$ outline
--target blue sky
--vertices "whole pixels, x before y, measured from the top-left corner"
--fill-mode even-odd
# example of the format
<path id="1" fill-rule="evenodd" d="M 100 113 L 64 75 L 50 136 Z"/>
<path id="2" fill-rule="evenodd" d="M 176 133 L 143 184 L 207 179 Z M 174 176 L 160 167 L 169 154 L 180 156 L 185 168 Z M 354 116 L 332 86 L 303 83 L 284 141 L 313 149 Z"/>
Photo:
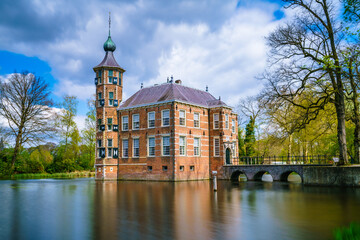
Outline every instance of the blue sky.
<path id="1" fill-rule="evenodd" d="M 103 44 L 107 38 L 108 30 L 108 12 L 111 11 L 112 21 L 111 34 L 117 48 L 114 54 L 118 62 L 126 71 L 124 78 L 124 100 L 137 91 L 142 83 L 146 86 L 165 82 L 167 77 L 173 75 L 175 79 L 182 79 L 184 85 L 202 89 L 208 85 L 210 93 L 217 97 L 220 96 L 230 105 L 235 107 L 241 98 L 256 94 L 261 88 L 261 84 L 256 78 L 266 67 L 266 53 L 265 36 L 286 18 L 279 1 L 268 1 L 252 0 L 240 1 L 208 0 L 164 1 L 142 0 L 137 1 L 65 0 L 1 0 L 0 6 L 0 78 L 4 78 L 15 71 L 20 72 L 27 70 L 45 79 L 52 91 L 55 102 L 59 102 L 65 94 L 78 96 L 79 104 L 77 121 L 81 129 L 87 111 L 86 102 L 96 90 L 93 83 L 94 75 L 92 68 L 104 58 Z"/>

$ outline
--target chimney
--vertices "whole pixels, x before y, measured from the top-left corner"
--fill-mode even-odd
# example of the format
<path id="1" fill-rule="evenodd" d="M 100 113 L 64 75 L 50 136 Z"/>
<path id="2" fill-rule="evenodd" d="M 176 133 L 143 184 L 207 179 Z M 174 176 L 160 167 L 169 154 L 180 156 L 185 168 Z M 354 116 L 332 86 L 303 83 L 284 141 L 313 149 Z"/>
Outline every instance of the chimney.
<path id="1" fill-rule="evenodd" d="M 174 81 L 176 82 L 174 83 L 181 85 L 182 83 L 183 82 L 179 79 Z"/>

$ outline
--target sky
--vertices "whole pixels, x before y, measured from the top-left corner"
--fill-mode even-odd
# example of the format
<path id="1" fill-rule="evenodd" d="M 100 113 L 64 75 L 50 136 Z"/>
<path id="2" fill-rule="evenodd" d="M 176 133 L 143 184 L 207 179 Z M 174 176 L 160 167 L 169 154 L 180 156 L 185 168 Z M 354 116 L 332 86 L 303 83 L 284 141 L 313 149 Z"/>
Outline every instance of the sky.
<path id="1" fill-rule="evenodd" d="M 103 44 L 107 38 L 109 29 L 108 18 L 111 11 L 111 36 L 117 47 L 114 55 L 120 66 L 126 70 L 124 77 L 123 101 L 139 90 L 142 82 L 145 87 L 166 82 L 167 77 L 172 76 L 176 79 L 181 79 L 184 85 L 204 90 L 208 87 L 212 96 L 219 97 L 229 105 L 236 107 L 241 98 L 257 94 L 262 89 L 262 82 L 256 78 L 266 69 L 267 50 L 265 37 L 282 22 L 286 21 L 287 15 L 281 7 L 281 1 L 247 0 L 242 1 L 224 0 L 143 0 L 133 1 L 121 0 L 0 0 L 0 79 L 6 79 L 10 73 L 28 71 L 42 78 L 47 82 L 52 92 L 52 97 L 55 102 L 60 103 L 64 95 L 73 95 L 79 99 L 77 122 L 80 129 L 84 127 L 87 109 L 87 101 L 95 92 L 93 67 L 100 63 L 105 55 Z"/>

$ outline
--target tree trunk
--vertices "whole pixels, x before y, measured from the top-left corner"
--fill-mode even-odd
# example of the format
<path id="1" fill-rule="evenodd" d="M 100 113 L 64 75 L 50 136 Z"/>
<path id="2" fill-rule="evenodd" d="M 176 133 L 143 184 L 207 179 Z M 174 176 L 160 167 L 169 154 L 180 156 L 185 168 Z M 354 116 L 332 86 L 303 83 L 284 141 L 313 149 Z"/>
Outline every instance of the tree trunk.
<path id="1" fill-rule="evenodd" d="M 288 152 L 288 156 L 287 163 L 290 164 L 292 151 L 292 144 L 291 146 L 292 140 L 292 134 L 290 134 L 289 137 Z"/>
<path id="2" fill-rule="evenodd" d="M 339 157 L 339 161 L 338 165 L 343 165 L 348 164 L 347 147 L 346 142 L 346 138 L 345 117 L 345 107 L 344 100 L 343 89 L 341 89 L 341 93 L 339 95 L 340 88 L 335 94 L 335 105 L 338 122 L 337 128 L 337 132 L 340 156 Z"/>
<path id="3" fill-rule="evenodd" d="M 16 138 L 16 142 L 13 155 L 12 158 L 11 166 L 10 171 L 11 176 L 14 172 L 14 168 L 15 164 L 18 154 L 20 147 L 21 147 L 20 142 L 22 134 L 22 132 L 20 129 Z"/>

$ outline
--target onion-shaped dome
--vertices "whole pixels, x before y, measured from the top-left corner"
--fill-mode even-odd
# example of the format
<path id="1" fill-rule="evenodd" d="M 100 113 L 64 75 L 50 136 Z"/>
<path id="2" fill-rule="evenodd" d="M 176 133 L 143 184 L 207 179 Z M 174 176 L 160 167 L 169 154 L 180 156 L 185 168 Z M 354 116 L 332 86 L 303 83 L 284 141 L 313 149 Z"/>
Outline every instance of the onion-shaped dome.
<path id="1" fill-rule="evenodd" d="M 116 48 L 116 46 L 114 42 L 113 42 L 110 35 L 109 36 L 107 40 L 104 44 L 103 47 L 106 52 L 109 51 L 114 52 Z"/>

